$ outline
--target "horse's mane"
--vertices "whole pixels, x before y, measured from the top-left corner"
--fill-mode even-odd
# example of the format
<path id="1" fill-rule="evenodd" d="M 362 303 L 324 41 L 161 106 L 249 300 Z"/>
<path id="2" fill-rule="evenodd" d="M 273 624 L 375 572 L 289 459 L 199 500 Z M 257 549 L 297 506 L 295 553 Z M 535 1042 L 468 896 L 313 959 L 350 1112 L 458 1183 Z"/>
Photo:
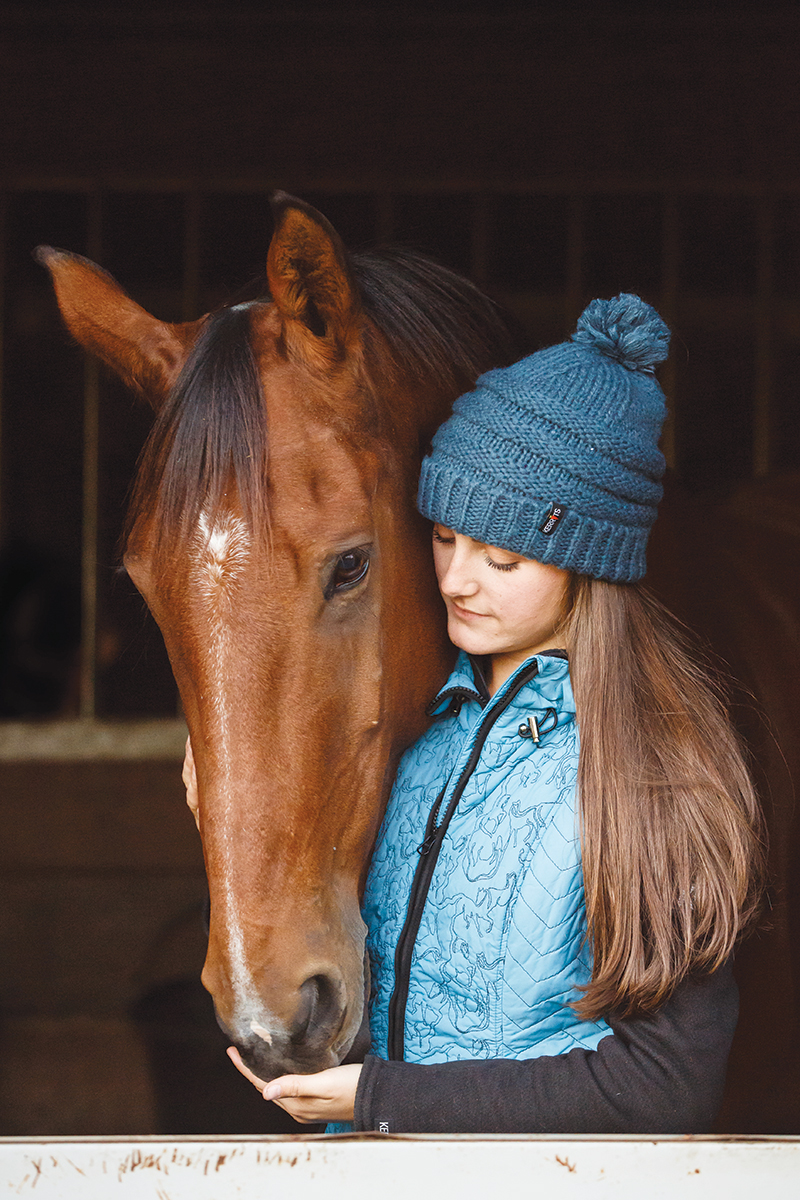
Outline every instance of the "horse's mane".
<path id="1" fill-rule="evenodd" d="M 158 413 L 141 455 L 123 540 L 132 540 L 137 521 L 144 516 L 154 518 L 157 552 L 174 552 L 195 527 L 201 506 L 216 512 L 229 488 L 235 488 L 245 517 L 258 526 L 267 521 L 268 434 L 258 372 L 249 337 L 249 302 L 222 307 L 209 316 L 175 384 Z M 469 388 L 485 369 L 510 362 L 513 356 L 509 329 L 497 305 L 468 280 L 414 251 L 401 249 L 354 253 L 349 260 L 365 312 L 382 334 L 398 369 L 418 381 L 427 381 L 432 389 L 456 395 Z M 259 301 L 270 300 L 261 287 Z"/>
<path id="2" fill-rule="evenodd" d="M 351 267 L 361 293 L 363 308 L 387 340 L 394 355 L 406 370 L 441 390 L 452 390 L 455 396 L 473 385 L 478 375 L 492 366 L 507 365 L 515 356 L 507 319 L 496 304 L 467 279 L 418 252 L 400 247 L 351 255 Z"/>

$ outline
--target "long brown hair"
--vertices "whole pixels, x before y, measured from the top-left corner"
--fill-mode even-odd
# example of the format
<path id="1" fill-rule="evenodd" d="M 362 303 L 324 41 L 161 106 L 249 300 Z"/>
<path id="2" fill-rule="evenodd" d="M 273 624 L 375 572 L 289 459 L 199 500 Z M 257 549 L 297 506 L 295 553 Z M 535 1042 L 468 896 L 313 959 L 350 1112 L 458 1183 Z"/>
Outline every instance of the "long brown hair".
<path id="1" fill-rule="evenodd" d="M 575 575 L 565 628 L 581 742 L 578 783 L 588 934 L 594 957 L 593 975 L 575 1009 L 589 1020 L 613 1010 L 624 1014 L 658 1008 L 681 979 L 694 969 L 713 971 L 730 955 L 738 935 L 752 920 L 757 909 L 763 863 L 763 833 L 760 811 L 739 741 L 729 719 L 720 688 L 689 647 L 675 620 L 642 585 L 611 584 Z"/>

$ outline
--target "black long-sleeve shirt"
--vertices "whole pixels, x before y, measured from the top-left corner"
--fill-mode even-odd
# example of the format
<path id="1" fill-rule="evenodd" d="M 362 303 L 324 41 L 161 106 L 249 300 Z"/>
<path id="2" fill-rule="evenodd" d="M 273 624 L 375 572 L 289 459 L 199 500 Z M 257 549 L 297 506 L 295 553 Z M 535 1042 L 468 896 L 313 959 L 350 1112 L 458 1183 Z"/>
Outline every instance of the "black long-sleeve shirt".
<path id="1" fill-rule="evenodd" d="M 727 1059 L 738 1015 L 738 992 L 729 964 L 709 976 L 684 980 L 655 1015 L 608 1019 L 613 1032 L 593 1050 L 575 1049 L 564 1055 L 521 1060 L 474 1060 L 428 1065 L 383 1060 L 368 1055 L 361 1073 L 355 1107 L 354 1129 L 417 1133 L 701 1133 L 710 1130 L 721 1103 Z"/>

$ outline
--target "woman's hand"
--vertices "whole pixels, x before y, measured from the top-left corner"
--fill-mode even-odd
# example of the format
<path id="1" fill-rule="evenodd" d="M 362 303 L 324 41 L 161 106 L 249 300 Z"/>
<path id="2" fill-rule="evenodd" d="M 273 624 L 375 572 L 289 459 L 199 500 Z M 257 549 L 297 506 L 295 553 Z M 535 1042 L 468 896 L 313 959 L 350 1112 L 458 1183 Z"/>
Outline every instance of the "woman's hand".
<path id="1" fill-rule="evenodd" d="M 350 1064 L 333 1068 L 311 1075 L 287 1075 L 267 1083 L 256 1076 L 243 1062 L 237 1049 L 231 1046 L 227 1052 L 235 1066 L 261 1093 L 266 1100 L 274 1101 L 300 1123 L 353 1121 L 355 1096 L 362 1064 Z"/>
<path id="2" fill-rule="evenodd" d="M 182 772 L 182 777 L 186 790 L 186 802 L 192 813 L 199 831 L 199 803 L 196 770 L 190 738 L 187 738 L 184 762 Z"/>

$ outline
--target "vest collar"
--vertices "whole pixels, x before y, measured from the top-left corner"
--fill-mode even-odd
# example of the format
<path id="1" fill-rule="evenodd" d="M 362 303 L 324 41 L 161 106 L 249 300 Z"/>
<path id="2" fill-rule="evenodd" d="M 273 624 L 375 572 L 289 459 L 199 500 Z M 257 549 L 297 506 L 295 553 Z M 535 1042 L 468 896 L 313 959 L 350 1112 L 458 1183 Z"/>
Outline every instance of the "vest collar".
<path id="1" fill-rule="evenodd" d="M 426 708 L 427 716 L 441 716 L 451 708 L 456 707 L 469 700 L 479 703 L 481 707 L 486 707 L 490 699 L 480 660 L 472 657 L 462 650 L 459 654 L 452 673 L 443 687 Z M 563 649 L 548 650 L 524 661 L 502 686 L 496 695 L 501 695 L 517 676 L 533 658 L 537 659 L 539 670 L 531 685 L 543 693 L 543 698 L 556 706 L 559 711 L 575 711 L 569 675 L 567 655 Z"/>

